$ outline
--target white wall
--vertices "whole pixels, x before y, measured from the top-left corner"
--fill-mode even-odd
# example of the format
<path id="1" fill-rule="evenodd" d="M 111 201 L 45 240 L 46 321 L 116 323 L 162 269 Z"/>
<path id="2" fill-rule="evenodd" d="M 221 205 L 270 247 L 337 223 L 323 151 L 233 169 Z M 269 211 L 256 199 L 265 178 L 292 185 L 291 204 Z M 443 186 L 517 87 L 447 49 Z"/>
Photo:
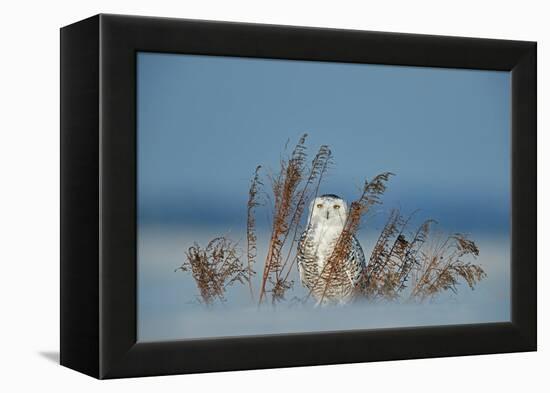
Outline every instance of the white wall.
<path id="1" fill-rule="evenodd" d="M 548 383 L 546 362 L 550 361 L 547 345 L 548 319 L 541 309 L 549 294 L 541 285 L 548 275 L 542 264 L 549 258 L 549 249 L 540 248 L 539 278 L 539 353 L 391 362 L 153 378 L 99 382 L 57 365 L 52 361 L 58 351 L 59 191 L 59 27 L 100 12 L 314 26 L 511 39 L 536 40 L 539 46 L 539 147 L 548 148 L 548 135 L 544 133 L 543 115 L 546 109 L 542 96 L 549 86 L 542 67 L 549 62 L 544 45 L 549 42 L 548 15 L 543 1 L 479 1 L 463 0 L 450 3 L 442 1 L 306 1 L 290 0 L 174 1 L 154 0 L 33 1 L 3 2 L 1 28 L 0 93 L 2 108 L 0 119 L 0 179 L 2 186 L 0 194 L 0 262 L 0 305 L 3 315 L 0 324 L 0 385 L 3 391 L 71 391 L 86 392 L 101 388 L 105 391 L 137 391 L 158 390 L 266 392 L 301 389 L 324 391 L 356 389 L 366 392 L 381 391 L 427 392 L 506 391 L 541 391 Z M 550 191 L 544 175 L 550 164 L 550 155 L 539 154 L 539 201 L 548 200 Z M 539 223 L 550 221 L 548 204 L 539 203 Z M 543 243 L 550 232 L 540 225 L 539 243 Z"/>

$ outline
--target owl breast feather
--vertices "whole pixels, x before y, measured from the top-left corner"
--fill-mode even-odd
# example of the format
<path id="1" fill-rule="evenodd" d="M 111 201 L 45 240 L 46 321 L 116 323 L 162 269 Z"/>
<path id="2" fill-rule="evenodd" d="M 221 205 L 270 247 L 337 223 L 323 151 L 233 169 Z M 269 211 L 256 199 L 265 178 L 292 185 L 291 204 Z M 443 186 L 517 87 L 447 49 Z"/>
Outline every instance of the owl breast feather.
<path id="1" fill-rule="evenodd" d="M 365 261 L 362 249 L 357 239 L 353 236 L 350 251 L 343 260 L 328 264 L 338 240 L 338 236 L 321 237 L 312 230 L 303 233 L 298 246 L 298 267 L 302 284 L 306 287 L 317 300 L 324 303 L 331 302 L 346 303 L 351 299 L 365 267 Z"/>

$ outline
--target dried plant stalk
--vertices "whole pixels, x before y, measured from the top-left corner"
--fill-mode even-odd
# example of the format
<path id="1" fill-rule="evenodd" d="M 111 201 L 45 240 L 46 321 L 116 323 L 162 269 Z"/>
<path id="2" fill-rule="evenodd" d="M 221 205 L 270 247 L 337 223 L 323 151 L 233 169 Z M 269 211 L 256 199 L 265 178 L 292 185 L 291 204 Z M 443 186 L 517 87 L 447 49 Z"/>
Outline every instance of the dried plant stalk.
<path id="1" fill-rule="evenodd" d="M 426 252 L 422 256 L 422 262 L 409 298 L 422 301 L 435 295 L 440 292 L 450 290 L 457 294 L 457 286 L 461 277 L 472 290 L 480 280 L 486 277 L 486 273 L 479 265 L 469 262 L 464 261 L 464 257 L 477 257 L 479 254 L 479 250 L 475 242 L 469 239 L 463 234 L 457 233 L 447 237 L 444 241 L 434 245 Z"/>
<path id="2" fill-rule="evenodd" d="M 300 139 L 288 159 L 281 160 L 280 169 L 276 175 L 271 177 L 273 197 L 273 217 L 272 230 L 263 272 L 259 298 L 259 304 L 263 301 L 267 292 L 271 293 L 273 302 L 284 299 L 284 294 L 294 283 L 288 279 L 294 260 L 289 264 L 294 247 L 297 242 L 297 235 L 299 231 L 300 223 L 307 201 L 318 191 L 321 180 L 327 169 L 331 159 L 331 153 L 328 146 L 322 145 L 309 166 L 307 164 L 307 156 L 305 142 L 308 134 L 304 134 Z M 288 252 L 286 258 L 281 257 L 286 245 Z"/>
<path id="3" fill-rule="evenodd" d="M 217 300 L 224 302 L 226 289 L 230 286 L 237 282 L 243 284 L 248 281 L 248 269 L 243 264 L 240 259 L 236 244 L 224 237 L 217 237 L 210 241 L 204 249 L 196 243 L 188 249 L 186 256 L 186 260 L 176 271 L 180 270 L 186 272 L 191 272 L 200 294 L 200 301 L 207 305 L 212 305 Z"/>
<path id="4" fill-rule="evenodd" d="M 402 255 L 398 255 L 401 261 L 398 273 L 398 287 L 396 288 L 396 292 L 402 292 L 407 286 L 406 284 L 412 272 L 416 271 L 419 265 L 418 261 L 421 256 L 420 252 L 422 247 L 428 239 L 428 236 L 432 225 L 436 224 L 435 220 L 430 219 L 423 222 L 418 228 L 414 234 L 411 242 L 404 239 L 405 245 L 406 243 L 405 251 Z"/>
<path id="5" fill-rule="evenodd" d="M 318 195 L 321 182 L 329 167 L 332 162 L 332 153 L 328 146 L 322 145 L 319 149 L 312 162 L 307 180 L 302 189 L 293 218 L 292 218 L 290 227 L 294 229 L 290 245 L 288 249 L 287 255 L 280 269 L 282 274 L 286 268 L 286 272 L 282 280 L 286 282 L 297 259 L 297 255 L 295 247 L 298 241 L 298 235 L 301 229 L 300 222 L 307 202 Z M 284 243 L 291 231 L 288 231 L 283 242 Z M 314 184 L 316 188 L 312 188 Z M 290 266 L 288 264 L 290 260 Z"/>
<path id="6" fill-rule="evenodd" d="M 413 282 L 408 292 L 408 298 L 422 301 L 439 293 L 448 290 L 456 291 L 460 278 L 464 279 L 472 289 L 486 274 L 479 265 L 462 260 L 467 257 L 478 257 L 479 251 L 475 243 L 462 234 L 455 234 L 446 238 L 444 242 L 431 241 L 434 245 L 428 250 L 422 251 L 423 247 L 429 240 L 430 231 L 435 221 L 427 219 L 408 239 L 408 234 L 405 230 L 411 217 L 405 220 L 397 210 L 393 210 L 380 235 L 374 247 L 365 272 L 361 287 L 357 289 L 359 295 L 370 300 L 382 299 L 393 300 L 403 296 L 403 292 L 407 289 L 409 280 Z"/>
<path id="7" fill-rule="evenodd" d="M 251 298 L 254 299 L 254 293 L 252 283 L 252 277 L 255 273 L 253 266 L 255 265 L 257 254 L 257 237 L 255 227 L 256 226 L 255 211 L 256 207 L 260 205 L 258 198 L 260 188 L 263 184 L 260 180 L 259 172 L 262 166 L 257 166 L 253 178 L 252 178 L 249 190 L 247 206 L 247 251 L 248 273 L 248 284 Z"/>
<path id="8" fill-rule="evenodd" d="M 412 234 L 412 239 L 408 240 L 405 230 L 412 216 L 404 219 L 398 210 L 393 209 L 372 251 L 364 276 L 364 282 L 361 288 L 362 294 L 369 299 L 384 298 L 390 300 L 395 300 L 405 288 L 411 272 L 419 267 L 420 250 L 427 238 L 433 220 L 427 220 Z"/>
<path id="9" fill-rule="evenodd" d="M 268 246 L 268 251 L 265 262 L 259 297 L 260 304 L 265 296 L 266 289 L 266 285 L 273 271 L 277 271 L 280 265 L 281 254 L 281 250 L 283 246 L 283 238 L 289 230 L 289 219 L 291 216 L 295 199 L 296 191 L 302 179 L 304 169 L 306 160 L 306 150 L 305 141 L 308 134 L 303 134 L 288 160 L 281 160 L 280 167 L 280 172 L 274 177 L 272 177 L 272 187 L 274 202 L 274 210 L 271 237 Z"/>

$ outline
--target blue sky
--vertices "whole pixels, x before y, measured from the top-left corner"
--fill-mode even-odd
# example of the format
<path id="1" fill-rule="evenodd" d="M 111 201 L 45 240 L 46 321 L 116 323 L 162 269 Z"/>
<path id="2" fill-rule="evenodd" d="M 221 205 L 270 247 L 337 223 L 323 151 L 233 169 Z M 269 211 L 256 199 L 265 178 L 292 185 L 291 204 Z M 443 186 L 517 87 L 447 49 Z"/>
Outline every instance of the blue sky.
<path id="1" fill-rule="evenodd" d="M 295 142 L 302 133 L 308 132 L 311 154 L 321 144 L 328 144 L 333 151 L 335 164 L 321 189 L 321 193 L 335 193 L 351 201 L 366 178 L 387 170 L 395 173 L 386 196 L 384 208 L 400 207 L 405 214 L 420 208 L 419 216 L 436 218 L 443 227 L 454 231 L 507 233 L 509 225 L 510 153 L 510 76 L 508 72 L 240 58 L 149 53 L 138 53 L 138 214 L 140 222 L 173 225 L 215 224 L 233 226 L 243 222 L 249 181 L 256 164 L 275 169 L 286 141 Z"/>

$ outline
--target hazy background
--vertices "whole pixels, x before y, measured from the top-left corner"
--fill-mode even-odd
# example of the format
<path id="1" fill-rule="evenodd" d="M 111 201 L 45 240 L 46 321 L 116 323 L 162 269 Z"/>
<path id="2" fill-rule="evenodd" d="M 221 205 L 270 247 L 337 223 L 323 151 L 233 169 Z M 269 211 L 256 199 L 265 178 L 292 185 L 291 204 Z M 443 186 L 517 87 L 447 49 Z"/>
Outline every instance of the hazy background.
<path id="1" fill-rule="evenodd" d="M 138 53 L 138 339 L 154 340 L 218 336 L 483 322 L 509 320 L 509 257 L 510 75 L 506 72 L 386 66 Z M 231 293 L 229 305 L 206 311 L 194 302 L 196 293 L 191 276 L 173 270 L 182 263 L 185 251 L 195 240 L 202 243 L 215 236 L 226 233 L 236 240 L 245 239 L 245 210 L 249 180 L 257 163 L 275 169 L 287 139 L 294 143 L 303 132 L 308 132 L 312 155 L 319 144 L 330 144 L 336 161 L 320 192 L 335 193 L 348 200 L 355 198 L 365 178 L 387 170 L 395 173 L 382 205 L 366 223 L 360 239 L 366 254 L 390 207 L 400 207 L 404 214 L 419 208 L 418 222 L 427 217 L 438 219 L 442 230 L 466 232 L 477 241 L 481 252 L 478 260 L 490 276 L 473 292 L 463 286 L 458 296 L 445 295 L 435 302 L 421 306 L 391 305 L 312 310 L 294 306 L 258 312 L 238 289 Z M 259 243 L 264 239 L 267 210 L 259 210 Z"/>

